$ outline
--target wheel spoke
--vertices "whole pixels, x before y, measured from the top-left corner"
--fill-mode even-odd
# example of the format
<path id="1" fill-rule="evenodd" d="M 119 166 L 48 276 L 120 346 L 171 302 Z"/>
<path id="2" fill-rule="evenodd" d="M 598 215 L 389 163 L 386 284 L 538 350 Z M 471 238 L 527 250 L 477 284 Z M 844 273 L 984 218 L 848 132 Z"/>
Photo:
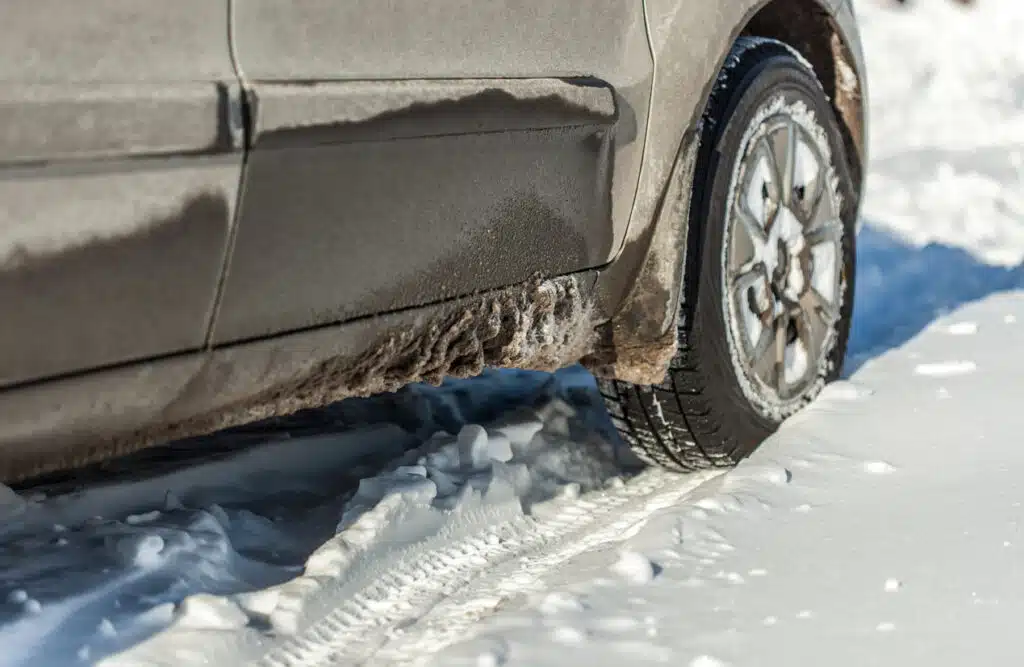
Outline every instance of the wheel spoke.
<path id="1" fill-rule="evenodd" d="M 814 288 L 810 286 L 800 298 L 800 305 L 803 312 L 808 313 L 813 313 L 819 316 L 826 326 L 830 326 L 839 320 L 839 314 L 837 308 Z"/>
<path id="2" fill-rule="evenodd" d="M 752 370 L 765 384 L 774 387 L 776 383 L 776 359 L 777 353 L 776 349 L 778 332 L 775 322 L 769 322 L 763 329 L 755 347 L 750 356 Z"/>
<path id="3" fill-rule="evenodd" d="M 837 244 L 841 242 L 844 231 L 844 225 L 840 220 L 833 218 L 817 225 L 806 232 L 805 239 L 808 246 L 812 247 L 827 242 L 835 243 Z"/>
<path id="4" fill-rule="evenodd" d="M 791 206 L 794 187 L 795 173 L 796 153 L 797 131 L 795 126 L 791 120 L 787 125 L 786 135 L 787 140 L 785 176 L 783 191 L 787 206 Z"/>
<path id="5" fill-rule="evenodd" d="M 736 208 L 738 217 L 744 230 L 745 230 L 755 248 L 755 254 L 762 249 L 767 242 L 768 238 L 766 231 L 750 212 L 746 210 L 742 205 Z"/>
<path id="6" fill-rule="evenodd" d="M 776 172 L 779 176 L 781 203 L 787 206 L 791 205 L 795 171 L 795 153 L 796 131 L 791 121 L 785 123 L 782 128 L 775 131 L 770 138 L 771 151 L 776 168 Z"/>
<path id="7" fill-rule="evenodd" d="M 830 202 L 830 198 L 825 193 L 827 188 L 823 185 L 819 185 L 813 199 L 803 212 L 805 228 L 817 228 L 835 218 L 836 214 Z"/>
<path id="8" fill-rule="evenodd" d="M 783 312 L 776 320 L 775 334 L 774 377 L 774 382 L 769 385 L 775 387 L 780 398 L 785 398 L 787 386 L 785 378 L 785 353 L 788 342 L 788 331 L 790 316 L 788 312 Z"/>
<path id="9" fill-rule="evenodd" d="M 824 348 L 825 341 L 831 329 L 831 325 L 822 312 L 814 309 L 802 309 L 796 319 L 797 336 L 804 347 L 808 357 L 808 368 L 816 368 L 821 354 Z"/>
<path id="10" fill-rule="evenodd" d="M 741 294 L 746 292 L 750 288 L 756 285 L 760 280 L 765 279 L 763 265 L 759 264 L 742 268 L 732 277 L 733 289 L 734 294 Z"/>
<path id="11" fill-rule="evenodd" d="M 815 228 L 834 220 L 839 217 L 840 212 L 833 202 L 833 198 L 827 194 L 829 190 L 827 182 L 827 172 L 819 175 L 819 183 L 817 187 L 817 193 L 811 206 L 807 210 L 806 220 L 805 225 L 809 228 Z M 822 169 L 826 169 L 823 165 Z"/>

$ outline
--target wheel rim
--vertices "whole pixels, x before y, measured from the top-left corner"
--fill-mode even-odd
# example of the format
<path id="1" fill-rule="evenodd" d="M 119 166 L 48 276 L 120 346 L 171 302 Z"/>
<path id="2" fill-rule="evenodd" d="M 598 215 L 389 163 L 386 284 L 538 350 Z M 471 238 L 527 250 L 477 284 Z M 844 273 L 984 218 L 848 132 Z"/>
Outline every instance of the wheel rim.
<path id="1" fill-rule="evenodd" d="M 804 402 L 816 392 L 827 369 L 840 315 L 843 293 L 841 278 L 843 223 L 840 217 L 841 205 L 827 140 L 814 118 L 801 102 L 787 106 L 781 97 L 755 117 L 744 139 L 731 186 L 723 257 L 726 315 L 734 361 L 748 397 L 772 416 L 785 416 L 789 404 Z"/>

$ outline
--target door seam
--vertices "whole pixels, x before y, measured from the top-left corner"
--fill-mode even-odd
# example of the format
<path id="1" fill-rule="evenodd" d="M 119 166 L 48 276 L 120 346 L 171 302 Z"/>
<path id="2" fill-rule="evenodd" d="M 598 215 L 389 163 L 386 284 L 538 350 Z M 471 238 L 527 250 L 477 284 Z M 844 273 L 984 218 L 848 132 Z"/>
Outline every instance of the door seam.
<path id="1" fill-rule="evenodd" d="M 224 123 L 231 129 L 231 135 L 242 151 L 235 205 L 223 255 L 221 270 L 215 290 L 211 309 L 207 319 L 204 349 L 209 351 L 214 347 L 213 343 L 216 324 L 222 304 L 241 219 L 241 211 L 244 200 L 248 162 L 253 139 L 252 135 L 254 125 L 249 91 L 241 62 L 238 56 L 235 34 L 235 0 L 227 0 L 227 44 L 235 75 L 235 83 L 228 87 L 227 100 L 224 111 L 227 117 L 219 120 Z"/>

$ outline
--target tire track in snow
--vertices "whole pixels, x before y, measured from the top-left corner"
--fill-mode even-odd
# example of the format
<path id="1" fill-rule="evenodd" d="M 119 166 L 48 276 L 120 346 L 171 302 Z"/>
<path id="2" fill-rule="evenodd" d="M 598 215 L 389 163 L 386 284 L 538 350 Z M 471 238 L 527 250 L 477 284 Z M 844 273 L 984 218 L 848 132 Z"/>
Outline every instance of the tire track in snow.
<path id="1" fill-rule="evenodd" d="M 649 468 L 627 481 L 613 480 L 607 487 L 579 496 L 570 484 L 563 496 L 535 505 L 528 516 L 519 508 L 509 517 L 508 507 L 496 509 L 501 521 L 475 526 L 495 516 L 487 509 L 453 523 L 467 522 L 471 525 L 442 526 L 432 536 L 373 560 L 372 575 L 363 583 L 350 565 L 360 557 L 352 552 L 344 530 L 321 549 L 340 549 L 348 562 L 339 565 L 335 582 L 304 577 L 284 585 L 300 596 L 290 600 L 301 619 L 293 633 L 272 635 L 241 625 L 213 629 L 209 624 L 199 632 L 193 623 L 177 624 L 134 650 L 110 658 L 102 664 L 119 665 L 257 664 L 266 667 L 311 667 L 346 664 L 409 664 L 464 637 L 473 625 L 511 597 L 534 589 L 544 574 L 582 552 L 627 538 L 658 510 L 678 503 L 724 471 L 710 471 L 684 476 Z M 393 517 L 385 509 L 374 521 L 389 522 Z M 175 649 L 189 645 L 188 656 Z"/>
<path id="2" fill-rule="evenodd" d="M 403 629 L 366 664 L 373 665 L 409 665 L 421 663 L 430 655 L 458 641 L 466 640 L 473 627 L 499 607 L 501 603 L 520 594 L 542 590 L 542 580 L 545 575 L 575 557 L 604 545 L 620 542 L 632 536 L 660 510 L 675 506 L 694 494 L 705 484 L 724 474 L 725 470 L 705 471 L 684 476 L 651 468 L 620 489 L 620 493 L 587 498 L 562 509 L 545 525 L 538 525 L 538 533 L 554 532 L 551 542 L 523 550 L 515 562 L 507 559 L 455 595 L 447 597 L 428 612 L 414 625 Z M 583 516 L 591 519 L 581 527 L 576 527 Z"/>
<path id="3" fill-rule="evenodd" d="M 412 548 L 416 559 L 407 558 L 297 636 L 285 640 L 265 654 L 259 664 L 269 667 L 316 667 L 321 665 L 406 662 L 464 637 L 467 629 L 505 600 L 525 590 L 544 573 L 573 556 L 598 545 L 623 539 L 627 528 L 639 525 L 656 510 L 674 505 L 721 471 L 684 476 L 650 469 L 617 488 L 598 491 L 581 498 L 555 500 L 550 507 L 536 508 L 541 516 L 524 517 L 495 526 L 484 533 L 425 549 Z M 503 576 L 487 576 L 475 584 L 470 584 L 487 571 L 518 558 Z M 470 588 L 454 598 L 447 597 L 469 584 Z M 427 624 L 418 627 L 420 618 Z"/>

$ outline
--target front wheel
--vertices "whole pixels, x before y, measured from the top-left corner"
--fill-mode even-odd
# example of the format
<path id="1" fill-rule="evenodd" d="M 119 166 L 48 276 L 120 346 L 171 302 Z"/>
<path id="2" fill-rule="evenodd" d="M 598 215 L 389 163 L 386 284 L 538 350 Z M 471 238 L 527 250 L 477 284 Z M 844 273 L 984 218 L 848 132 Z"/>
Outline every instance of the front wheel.
<path id="1" fill-rule="evenodd" d="M 836 115 L 811 67 L 785 43 L 761 38 L 741 38 L 735 45 L 718 80 L 705 111 L 689 221 L 689 249 L 678 322 L 678 348 L 664 383 L 652 386 L 603 379 L 599 385 L 617 429 L 634 450 L 646 461 L 682 471 L 734 463 L 746 456 L 786 418 L 811 401 L 841 371 L 851 320 L 854 290 L 856 189 L 849 171 Z"/>

